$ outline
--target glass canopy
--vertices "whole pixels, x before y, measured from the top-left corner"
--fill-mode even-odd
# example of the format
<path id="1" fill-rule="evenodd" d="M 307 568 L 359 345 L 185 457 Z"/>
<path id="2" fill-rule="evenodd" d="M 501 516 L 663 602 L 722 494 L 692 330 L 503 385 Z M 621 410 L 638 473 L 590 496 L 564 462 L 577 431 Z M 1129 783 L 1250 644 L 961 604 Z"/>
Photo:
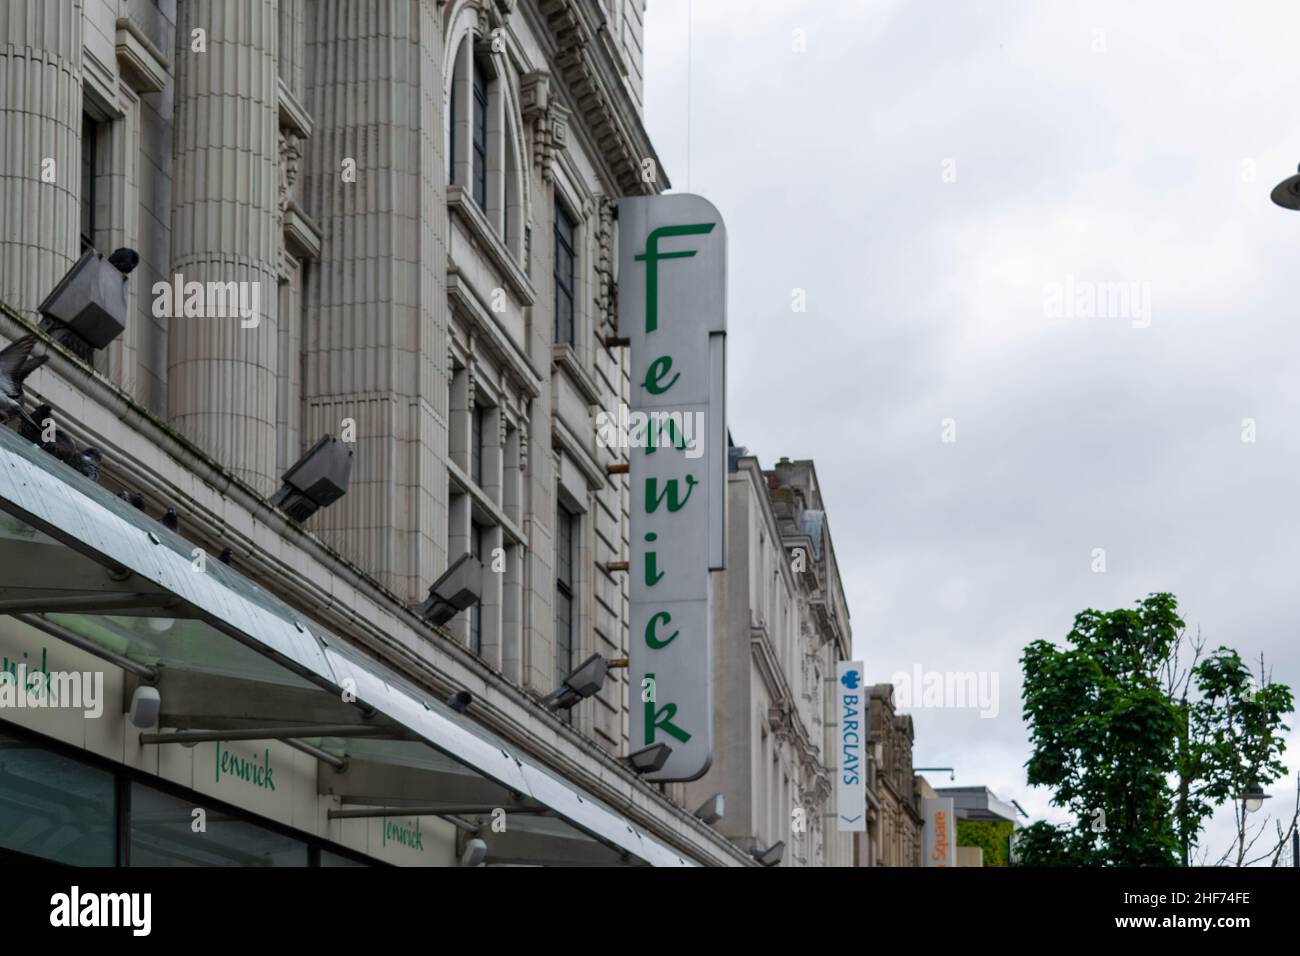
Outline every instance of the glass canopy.
<path id="1" fill-rule="evenodd" d="M 684 866 L 693 864 L 481 726 L 410 684 L 396 673 L 301 615 L 234 569 L 212 559 L 197 573 L 191 543 L 6 428 L 0 428 L 0 612 L 103 657 L 161 689 L 160 731 L 240 733 L 242 739 L 279 739 L 319 757 L 319 790 L 342 801 L 330 816 L 379 816 L 385 807 L 444 817 L 488 843 L 487 863 L 572 865 L 601 864 Z M 507 832 L 495 834 L 487 823 L 495 806 L 511 816 Z M 249 736 L 266 727 L 266 738 Z"/>

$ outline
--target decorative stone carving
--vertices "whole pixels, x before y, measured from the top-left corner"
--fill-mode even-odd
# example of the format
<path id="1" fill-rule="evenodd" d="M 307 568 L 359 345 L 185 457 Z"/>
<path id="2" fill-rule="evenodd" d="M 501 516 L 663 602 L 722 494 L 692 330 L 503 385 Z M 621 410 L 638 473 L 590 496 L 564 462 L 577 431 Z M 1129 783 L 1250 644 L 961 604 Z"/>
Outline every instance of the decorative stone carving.
<path id="1" fill-rule="evenodd" d="M 596 232 L 597 246 L 596 265 L 596 303 L 599 319 L 610 331 L 617 330 L 616 291 L 614 280 L 613 216 L 614 206 L 605 196 L 599 196 L 596 203 L 598 215 Z"/>
<path id="2" fill-rule="evenodd" d="M 294 198 L 294 188 L 299 175 L 302 156 L 302 142 L 299 136 L 293 132 L 282 127 L 279 132 L 280 179 L 278 201 L 278 218 L 283 225 L 285 212 Z"/>
<path id="3" fill-rule="evenodd" d="M 521 109 L 525 122 L 530 125 L 533 163 L 541 170 L 544 181 L 550 182 L 553 178 L 553 163 L 556 152 L 567 147 L 569 111 L 550 96 L 550 76 L 544 71 L 535 71 L 523 77 L 521 83 Z"/>

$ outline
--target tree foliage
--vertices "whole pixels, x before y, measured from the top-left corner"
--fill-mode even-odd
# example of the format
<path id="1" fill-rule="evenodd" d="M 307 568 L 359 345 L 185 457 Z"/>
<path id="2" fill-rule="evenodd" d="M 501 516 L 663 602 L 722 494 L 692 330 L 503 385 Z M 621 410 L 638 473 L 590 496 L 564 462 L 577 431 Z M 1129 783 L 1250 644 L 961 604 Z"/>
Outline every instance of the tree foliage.
<path id="1" fill-rule="evenodd" d="M 1022 865 L 1122 866 L 1187 864 L 1203 822 L 1217 805 L 1240 798 L 1250 784 L 1266 785 L 1286 771 L 1279 758 L 1284 748 L 1282 717 L 1292 709 L 1291 691 L 1281 684 L 1256 687 L 1238 653 L 1222 646 L 1201 660 L 1204 642 L 1192 641 L 1193 660 L 1184 668 L 1185 629 L 1173 594 L 1156 593 L 1137 603 L 1136 608 L 1078 613 L 1063 648 L 1041 639 L 1028 645 L 1023 653 L 1024 715 L 1030 729 L 1031 756 L 1026 765 L 1029 784 L 1053 788 L 1052 804 L 1070 810 L 1076 822 L 1060 826 L 1037 822 L 1020 833 L 1015 851 Z"/>

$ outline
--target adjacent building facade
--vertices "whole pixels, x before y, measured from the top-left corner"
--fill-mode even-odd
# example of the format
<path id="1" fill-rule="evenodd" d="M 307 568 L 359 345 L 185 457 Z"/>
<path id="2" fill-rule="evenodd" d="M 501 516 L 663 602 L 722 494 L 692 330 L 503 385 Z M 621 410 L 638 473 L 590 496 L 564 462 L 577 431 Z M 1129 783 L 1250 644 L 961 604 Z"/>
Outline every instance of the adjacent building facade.
<path id="1" fill-rule="evenodd" d="M 921 802 L 923 798 L 924 780 L 913 772 L 913 723 L 910 715 L 896 713 L 892 684 L 877 684 L 872 687 L 870 697 L 871 742 L 875 764 L 875 789 L 879 805 L 869 817 L 869 829 L 859 843 L 859 858 L 863 865 L 905 867 L 920 866 L 923 823 Z"/>
<path id="2" fill-rule="evenodd" d="M 78 589 L 57 596 L 11 575 L 6 599 L 28 616 L 0 618 L 5 661 L 104 675 L 110 706 L 92 722 L 57 711 L 0 711 L 0 733 L 22 741 L 33 762 L 7 789 L 38 794 L 50 773 L 85 781 L 98 813 L 75 842 L 77 863 L 159 859 L 170 826 L 198 803 L 249 832 L 248 859 L 456 864 L 485 842 L 487 861 L 750 864 L 749 841 L 785 839 L 800 863 L 844 863 L 844 844 L 826 831 L 826 676 L 849 648 L 847 615 L 810 465 L 776 470 L 773 501 L 755 464 L 734 476 L 745 526 L 764 536 L 749 582 L 761 613 L 745 622 L 746 679 L 760 667 L 765 695 L 745 712 L 763 725 L 763 786 L 738 844 L 689 813 L 687 785 L 649 786 L 626 766 L 629 690 L 621 669 L 568 714 L 539 703 L 586 656 L 626 657 L 628 516 L 624 450 L 597 446 L 593 417 L 628 398 L 628 361 L 615 341 L 615 201 L 668 187 L 642 123 L 641 0 L 0 0 L 1 197 L 8 213 L 0 239 L 0 333 L 7 342 L 37 329 L 37 305 L 84 250 L 138 249 L 125 331 L 88 363 L 43 337 L 50 361 L 27 381 L 31 402 L 48 402 L 60 430 L 105 455 L 98 489 L 5 433 L 5 458 L 46 491 L 38 501 L 1 488 L 9 571 L 42 559 L 78 570 Z M 268 505 L 284 471 L 323 434 L 339 436 L 354 452 L 346 497 L 299 525 Z M 468 551 L 488 568 L 480 605 L 439 628 L 409 611 L 454 558 Z M 14 800 L 2 810 L 34 836 L 7 852 L 59 856 L 37 801 Z M 283 731 L 267 743 L 203 738 L 184 748 L 148 736 L 273 726 Z M 484 814 L 414 814 L 409 806 L 450 801 L 471 808 L 507 807 L 508 831 L 490 829 Z M 125 717 L 142 685 L 162 692 L 159 722 L 144 731 Z M 200 660 L 176 635 L 207 627 L 221 660 Z M 802 802 L 812 823 L 805 838 L 791 839 L 789 808 Z M 188 578 L 175 569 L 225 552 L 230 561 Z M 168 506 L 182 515 L 178 535 L 154 525 Z M 115 505 L 117 491 L 143 496 L 144 513 Z M 786 555 L 808 548 L 808 572 L 791 573 Z M 465 714 L 440 703 L 461 690 L 473 696 Z M 111 838 L 140 826 L 140 842 Z"/>
<path id="3" fill-rule="evenodd" d="M 731 448 L 728 482 L 728 564 L 716 593 L 714 641 L 715 756 L 708 774 L 686 786 L 686 804 L 693 807 L 720 793 L 727 811 L 715 827 L 745 849 L 764 852 L 781 843 L 780 866 L 854 866 L 853 835 L 836 831 L 834 687 L 837 661 L 851 658 L 852 641 L 847 608 L 813 463 L 783 459 L 769 472 L 745 448 Z"/>

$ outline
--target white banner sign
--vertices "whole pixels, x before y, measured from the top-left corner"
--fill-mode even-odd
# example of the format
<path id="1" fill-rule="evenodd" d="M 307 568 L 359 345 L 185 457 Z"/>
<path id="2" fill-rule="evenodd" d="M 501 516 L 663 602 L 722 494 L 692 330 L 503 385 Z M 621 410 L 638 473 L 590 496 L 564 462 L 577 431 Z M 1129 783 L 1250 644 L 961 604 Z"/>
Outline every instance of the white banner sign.
<path id="1" fill-rule="evenodd" d="M 654 781 L 693 780 L 706 773 L 712 758 L 712 571 L 725 567 L 726 416 L 725 411 L 726 236 L 721 216 L 709 202 L 693 194 L 623 199 L 618 206 L 619 250 L 618 305 L 620 333 L 630 338 L 629 470 L 631 495 L 630 612 L 631 750 L 664 743 L 671 751 L 663 768 L 645 776 Z"/>
<path id="2" fill-rule="evenodd" d="M 837 832 L 866 831 L 866 747 L 869 737 L 869 698 L 864 677 L 864 664 L 860 662 L 840 661 L 837 670 L 839 742 L 836 809 L 837 813 Z"/>
<path id="3" fill-rule="evenodd" d="M 926 867 L 954 867 L 956 863 L 956 821 L 954 809 L 954 800 L 950 798 L 928 798 L 923 801 L 924 829 L 922 851 L 923 860 L 922 865 Z"/>

